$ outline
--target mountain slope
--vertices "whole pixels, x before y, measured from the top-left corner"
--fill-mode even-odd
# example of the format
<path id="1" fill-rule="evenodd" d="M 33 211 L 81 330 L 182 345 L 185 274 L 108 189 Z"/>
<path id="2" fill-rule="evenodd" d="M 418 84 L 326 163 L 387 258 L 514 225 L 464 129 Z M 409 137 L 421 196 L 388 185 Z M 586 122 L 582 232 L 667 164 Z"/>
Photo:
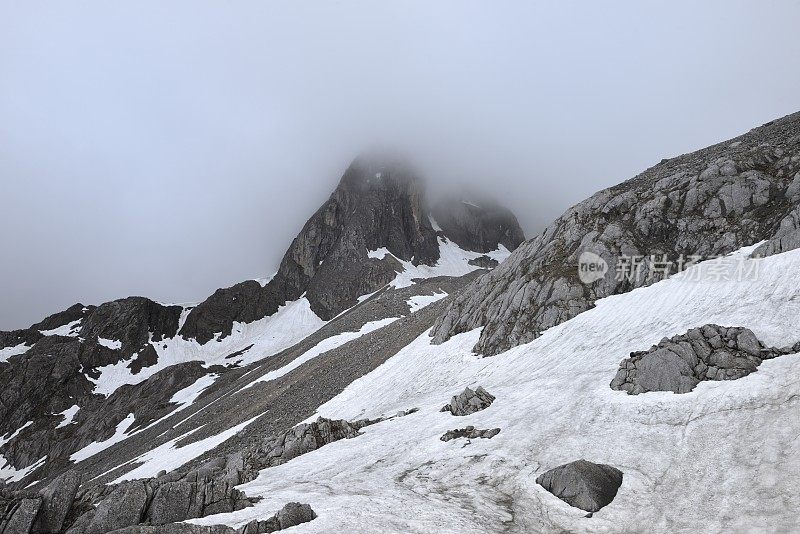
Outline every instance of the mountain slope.
<path id="1" fill-rule="evenodd" d="M 402 162 L 359 158 L 349 167 L 329 200 L 310 219 L 287 252 L 277 274 L 268 282 L 249 281 L 219 291 L 197 306 L 166 306 L 142 297 L 131 297 L 95 306 L 76 305 L 26 329 L 0 333 L 0 440 L 0 478 L 19 488 L 36 481 L 43 484 L 77 463 L 77 470 L 90 480 L 180 436 L 182 445 L 207 440 L 197 455 L 217 445 L 225 432 L 251 418 L 265 416 L 258 426 L 279 430 L 298 422 L 328 397 L 381 361 L 377 358 L 362 357 L 364 364 L 336 377 L 323 397 L 303 396 L 303 389 L 321 385 L 326 372 L 312 361 L 394 322 L 408 323 L 412 314 L 434 320 L 423 308 L 457 291 L 486 265 L 472 263 L 476 258 L 503 259 L 510 251 L 498 244 L 494 249 L 475 251 L 459 248 L 443 231 L 434 229 L 421 181 Z M 232 399 L 217 399 L 227 412 L 210 411 L 175 430 L 164 431 L 165 421 L 193 416 L 193 410 L 220 391 Z M 304 387 L 288 393 L 278 384 L 296 383 L 295 374 L 302 374 Z M 268 413 L 271 401 L 273 408 L 284 402 L 285 414 Z M 271 373 L 270 377 L 237 394 L 254 379 Z M 476 226 L 475 243 L 479 234 L 498 230 Z M 409 333 L 429 327 L 428 323 L 406 328 Z M 237 408 L 246 397 L 249 411 Z M 230 409 L 243 417 L 230 418 Z M 181 435 L 191 429 L 192 437 Z"/>
<path id="2" fill-rule="evenodd" d="M 295 532 L 655 532 L 794 532 L 800 498 L 795 490 L 800 474 L 797 410 L 800 406 L 800 354 L 785 355 L 765 362 L 753 374 L 735 381 L 703 382 L 688 394 L 657 392 L 631 396 L 608 387 L 622 358 L 661 339 L 707 323 L 749 327 L 768 345 L 783 346 L 798 342 L 799 278 L 785 275 L 800 270 L 800 250 L 762 260 L 757 281 L 716 278 L 721 271 L 732 275 L 751 249 L 729 258 L 703 263 L 666 281 L 622 295 L 600 299 L 595 308 L 546 331 L 541 337 L 491 358 L 479 358 L 470 352 L 480 335 L 480 329 L 460 334 L 437 346 L 425 334 L 318 410 L 320 416 L 357 420 L 417 407 L 419 412 L 364 428 L 358 437 L 338 442 L 279 466 L 263 470 L 257 479 L 239 487 L 247 494 L 264 498 L 253 507 L 192 522 L 238 526 L 278 509 L 286 501 L 299 499 L 312 505 L 319 517 Z M 586 512 L 564 503 L 535 482 L 546 469 L 581 458 L 615 466 L 625 474 L 615 500 L 588 519 Z M 483 385 L 496 399 L 488 408 L 465 417 L 455 417 L 439 409 L 466 386 Z M 501 429 L 493 439 L 440 441 L 445 431 L 466 426 Z"/>
<path id="3" fill-rule="evenodd" d="M 693 153 L 666 160 L 630 180 L 600 192 L 569 209 L 538 236 L 522 244 L 502 266 L 473 284 L 437 323 L 432 333 L 438 344 L 458 333 L 484 326 L 475 350 L 490 356 L 533 339 L 547 329 L 589 309 L 597 299 L 647 285 L 664 277 L 658 263 L 666 254 L 674 272 L 680 260 L 707 259 L 764 240 L 774 239 L 773 250 L 783 250 L 796 241 L 800 187 L 800 112 L 764 125 L 736 138 Z M 592 284 L 581 284 L 576 266 L 583 251 L 601 256 L 609 267 L 606 276 Z M 639 257 L 637 276 L 617 278 L 617 268 L 622 258 Z"/>

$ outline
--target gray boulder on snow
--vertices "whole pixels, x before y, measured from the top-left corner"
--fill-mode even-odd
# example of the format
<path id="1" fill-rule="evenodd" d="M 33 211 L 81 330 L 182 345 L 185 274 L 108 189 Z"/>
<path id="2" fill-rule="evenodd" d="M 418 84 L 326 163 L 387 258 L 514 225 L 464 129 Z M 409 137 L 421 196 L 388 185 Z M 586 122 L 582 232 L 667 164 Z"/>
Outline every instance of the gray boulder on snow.
<path id="1" fill-rule="evenodd" d="M 666 338 L 646 351 L 634 352 L 620 363 L 620 368 L 609 386 L 613 389 L 625 391 L 633 395 L 653 391 L 671 391 L 677 393 L 688 393 L 700 382 L 706 380 L 732 380 L 741 378 L 755 371 L 763 360 L 793 350 L 766 348 L 748 328 L 726 327 L 711 324 L 689 330 L 686 334 Z"/>
<path id="2" fill-rule="evenodd" d="M 449 412 L 453 415 L 458 416 L 465 416 L 482 410 L 490 406 L 496 398 L 479 385 L 474 391 L 468 387 L 461 393 L 452 397 L 451 401 L 443 407 L 440 411 L 445 412 Z"/>
<path id="3" fill-rule="evenodd" d="M 536 480 L 538 484 L 557 497 L 570 505 L 591 513 L 596 512 L 611 502 L 615 497 L 623 479 L 623 474 L 620 470 L 608 465 L 595 463 L 582 459 L 556 467 L 540 475 Z"/>

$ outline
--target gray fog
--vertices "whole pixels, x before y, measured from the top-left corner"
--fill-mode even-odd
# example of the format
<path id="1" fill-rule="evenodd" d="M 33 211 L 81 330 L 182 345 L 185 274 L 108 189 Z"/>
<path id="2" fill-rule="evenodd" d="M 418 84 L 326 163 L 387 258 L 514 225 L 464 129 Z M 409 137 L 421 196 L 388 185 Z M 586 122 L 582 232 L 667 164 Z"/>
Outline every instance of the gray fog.
<path id="1" fill-rule="evenodd" d="M 115 1 L 47 2 L 0 1 L 0 330 L 24 327 L 74 303 L 98 303 L 130 295 L 145 295 L 165 303 L 199 301 L 218 288 L 273 272 L 294 235 L 335 186 L 352 157 L 373 146 L 391 146 L 414 160 L 435 188 L 447 189 L 460 181 L 478 185 L 514 210 L 529 237 L 569 206 L 600 189 L 626 179 L 666 157 L 698 149 L 800 109 L 800 2 L 795 0 L 619 2 L 449 1 Z"/>

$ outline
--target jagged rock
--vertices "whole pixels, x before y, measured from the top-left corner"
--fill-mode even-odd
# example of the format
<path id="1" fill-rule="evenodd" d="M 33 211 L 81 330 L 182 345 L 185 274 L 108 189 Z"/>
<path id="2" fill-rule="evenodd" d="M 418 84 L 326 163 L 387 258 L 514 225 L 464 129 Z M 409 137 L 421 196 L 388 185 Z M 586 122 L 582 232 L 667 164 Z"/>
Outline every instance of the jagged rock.
<path id="1" fill-rule="evenodd" d="M 611 466 L 603 464 L 596 464 L 582 459 L 553 468 L 537 477 L 536 482 L 558 498 L 573 506 L 591 513 L 596 512 L 611 502 L 615 497 L 623 479 L 623 472 Z"/>
<path id="2" fill-rule="evenodd" d="M 468 387 L 461 393 L 452 397 L 451 402 L 444 406 L 440 411 L 444 412 L 446 411 L 456 416 L 463 416 L 471 414 L 484 409 L 491 405 L 495 398 L 479 385 L 474 391 Z"/>
<path id="3" fill-rule="evenodd" d="M 216 336 L 229 336 L 234 322 L 248 323 L 275 313 L 279 306 L 305 295 L 315 313 L 326 321 L 357 303 L 357 297 L 376 291 L 391 281 L 402 267 L 398 259 L 416 264 L 434 265 L 440 257 L 437 233 L 433 228 L 421 181 L 407 164 L 394 158 L 369 156 L 356 159 L 346 171 L 328 201 L 309 219 L 286 253 L 275 276 L 263 287 L 256 281 L 244 282 L 219 291 L 191 310 L 181 331 L 182 336 L 205 344 Z M 452 201 L 437 204 L 436 219 L 443 227 L 441 234 L 468 249 L 480 252 L 495 250 L 501 244 L 512 250 L 525 238 L 513 213 L 488 200 L 483 208 Z M 381 258 L 368 256 L 368 252 L 386 249 L 389 253 Z"/>
<path id="4" fill-rule="evenodd" d="M 105 499 L 98 504 L 86 529 L 75 531 L 87 534 L 102 534 L 141 523 L 146 509 L 148 498 L 148 489 L 145 483 L 141 481 L 123 482 Z"/>
<path id="5" fill-rule="evenodd" d="M 446 236 L 464 249 L 483 253 L 496 250 L 500 244 L 512 252 L 526 239 L 516 218 L 511 211 L 484 197 L 478 198 L 474 195 L 445 198 L 435 204 L 432 210 L 433 217 Z"/>
<path id="6" fill-rule="evenodd" d="M 316 513 L 312 509 L 309 504 L 303 504 L 295 502 L 290 502 L 277 512 L 275 516 L 265 521 L 253 520 L 239 530 L 239 534 L 257 534 L 270 533 L 288 528 L 311 521 L 317 517 Z"/>
<path id="7" fill-rule="evenodd" d="M 490 439 L 500 433 L 501 428 L 487 429 L 477 429 L 473 426 L 468 426 L 461 429 L 448 430 L 440 439 L 442 441 L 448 441 L 459 438 L 465 438 L 469 439 L 482 438 Z"/>
<path id="8" fill-rule="evenodd" d="M 43 331 L 53 330 L 84 318 L 89 314 L 94 311 L 95 306 L 85 306 L 79 303 L 77 303 L 67 309 L 49 316 L 43 320 L 31 326 L 30 330 Z"/>
<path id="9" fill-rule="evenodd" d="M 60 532 L 72 504 L 81 481 L 81 475 L 74 471 L 68 471 L 55 479 L 40 492 L 42 502 L 32 531 L 42 534 L 55 534 Z"/>
<path id="10" fill-rule="evenodd" d="M 491 356 L 536 338 L 541 332 L 591 308 L 597 299 L 654 283 L 679 269 L 680 261 L 696 257 L 707 259 L 770 239 L 764 254 L 794 248 L 800 185 L 800 112 L 750 131 L 735 139 L 660 163 L 628 181 L 602 191 L 569 209 L 535 238 L 524 243 L 498 267 L 482 276 L 451 301 L 448 311 L 439 318 L 431 331 L 435 343 L 441 343 L 454 335 L 483 327 L 474 352 Z M 609 266 L 603 277 L 586 284 L 581 282 L 577 268 L 580 255 L 586 251 L 598 255 Z M 640 270 L 626 274 L 625 265 L 618 260 L 639 255 Z M 669 263 L 664 267 L 664 254 Z"/>
<path id="11" fill-rule="evenodd" d="M 677 393 L 688 393 L 702 380 L 731 380 L 741 378 L 756 370 L 763 359 L 773 357 L 779 353 L 779 349 L 767 349 L 749 329 L 733 327 L 727 328 L 711 324 L 689 330 L 686 334 L 666 338 L 646 351 L 634 352 L 620 363 L 620 368 L 610 385 L 612 389 L 625 391 L 632 395 L 652 391 L 671 391 Z"/>
<path id="12" fill-rule="evenodd" d="M 151 339 L 155 342 L 176 336 L 180 315 L 183 309 L 179 306 L 165 306 L 143 297 L 129 297 L 102 304 L 84 319 L 79 336 L 85 339 L 103 338 L 122 342 L 121 351 L 127 355 L 137 352 L 147 346 Z"/>
<path id="13" fill-rule="evenodd" d="M 248 462 L 252 469 L 257 470 L 282 464 L 298 456 L 312 451 L 341 439 L 349 439 L 359 435 L 359 429 L 378 421 L 363 420 L 352 422 L 341 420 L 332 420 L 320 417 L 314 422 L 299 425 L 280 435 L 269 438 L 249 456 Z"/>
<path id="14" fill-rule="evenodd" d="M 368 251 L 386 248 L 394 257 L 418 264 L 434 264 L 439 258 L 438 242 L 426 211 L 421 183 L 410 168 L 401 162 L 362 157 L 354 161 L 346 171 L 329 199 L 307 222 L 286 253 L 275 276 L 263 288 L 256 282 L 246 282 L 218 292 L 191 311 L 181 332 L 184 337 L 197 339 L 201 344 L 209 341 L 217 332 L 223 337 L 230 334 L 232 322 L 251 322 L 274 313 L 284 302 L 294 300 L 305 294 L 316 314 L 327 320 L 357 303 L 357 297 L 375 291 L 393 279 L 401 265 L 391 255 L 382 259 L 368 258 Z"/>
<path id="15" fill-rule="evenodd" d="M 236 486 L 246 481 L 242 476 L 240 456 L 227 459 L 220 458 L 209 462 L 200 468 L 189 472 L 179 478 L 177 473 L 167 474 L 150 483 L 154 493 L 144 516 L 150 524 L 161 525 L 214 514 L 236 511 L 251 505 L 251 501 Z"/>

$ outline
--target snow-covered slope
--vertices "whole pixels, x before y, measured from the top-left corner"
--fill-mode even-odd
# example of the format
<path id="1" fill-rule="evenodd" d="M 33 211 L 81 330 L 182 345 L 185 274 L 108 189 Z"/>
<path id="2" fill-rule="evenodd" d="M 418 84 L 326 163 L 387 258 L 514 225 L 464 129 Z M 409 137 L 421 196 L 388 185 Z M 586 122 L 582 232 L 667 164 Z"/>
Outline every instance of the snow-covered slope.
<path id="1" fill-rule="evenodd" d="M 788 355 L 765 361 L 755 373 L 731 382 L 703 382 L 688 394 L 656 393 L 633 396 L 609 388 L 621 360 L 634 350 L 644 350 L 661 339 L 707 323 L 751 328 L 766 345 L 786 346 L 800 339 L 800 250 L 758 260 L 746 260 L 747 249 L 732 256 L 704 263 L 658 284 L 598 301 L 596 307 L 544 332 L 540 338 L 490 358 L 480 358 L 470 353 L 481 331 L 473 330 L 434 347 L 426 334 L 317 410 L 323 416 L 351 419 L 388 414 L 413 407 L 421 408 L 417 413 L 364 428 L 363 436 L 338 442 L 262 472 L 257 479 L 241 487 L 248 495 L 264 497 L 254 508 L 198 519 L 193 523 L 242 525 L 252 518 L 267 517 L 288 501 L 309 502 L 319 517 L 292 530 L 297 533 L 326 532 L 796 532 L 800 474 L 800 354 Z M 534 482 L 546 469 L 581 458 L 612 465 L 624 471 L 624 481 L 614 501 L 591 517 L 559 500 Z M 482 385 L 497 398 L 489 408 L 466 417 L 454 417 L 438 409 L 466 386 Z M 439 441 L 439 437 L 447 430 L 468 425 L 502 430 L 494 439 Z M 759 261 L 756 279 L 734 276 L 742 261 Z"/>

